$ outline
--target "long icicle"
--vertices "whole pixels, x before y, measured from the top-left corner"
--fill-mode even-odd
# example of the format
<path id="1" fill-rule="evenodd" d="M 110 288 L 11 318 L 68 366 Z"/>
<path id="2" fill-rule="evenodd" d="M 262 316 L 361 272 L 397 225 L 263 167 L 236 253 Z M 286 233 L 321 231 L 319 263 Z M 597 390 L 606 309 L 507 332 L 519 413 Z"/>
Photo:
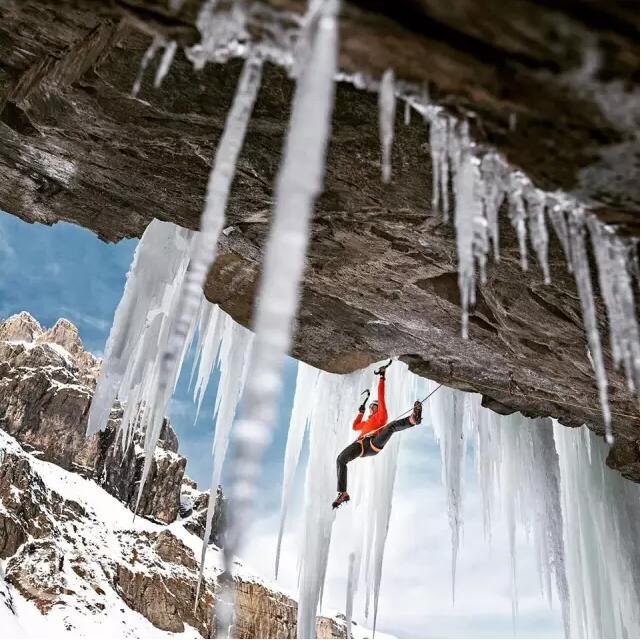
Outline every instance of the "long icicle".
<path id="1" fill-rule="evenodd" d="M 395 80 L 393 70 L 389 69 L 385 71 L 381 80 L 379 91 L 379 130 L 381 145 L 381 163 L 382 179 L 383 183 L 389 183 L 391 179 L 392 165 L 391 157 L 394 134 L 396 106 L 395 89 Z"/>
<path id="2" fill-rule="evenodd" d="M 205 528 L 203 538 L 197 590 L 194 607 L 197 607 L 203 576 L 206 556 L 216 504 L 215 496 L 220 482 L 224 461 L 227 453 L 232 424 L 247 375 L 247 366 L 253 343 L 253 334 L 225 314 L 218 359 L 220 374 L 214 411 L 216 418 L 212 452 L 213 460 Z"/>
<path id="3" fill-rule="evenodd" d="M 216 257 L 218 238 L 224 223 L 226 206 L 232 181 L 235 174 L 237 159 L 243 144 L 247 127 L 261 82 L 262 60 L 251 56 L 246 61 L 238 83 L 238 88 L 226 120 L 224 131 L 218 146 L 208 184 L 205 206 L 201 215 L 200 232 L 195 238 L 190 261 L 178 302 L 178 315 L 172 327 L 161 358 L 157 384 L 156 401 L 152 409 L 151 419 L 147 430 L 146 453 L 137 502 L 140 501 L 144 484 L 150 468 L 152 457 L 149 453 L 154 451 L 169 399 L 173 389 L 178 360 L 183 352 L 190 328 L 194 325 L 201 302 L 203 286 L 210 268 Z"/>
<path id="4" fill-rule="evenodd" d="M 589 350 L 595 373 L 605 429 L 606 441 L 611 445 L 614 441 L 611 429 L 611 416 L 608 398 L 608 384 L 597 321 L 591 277 L 585 243 L 585 214 L 581 208 L 570 212 L 568 219 L 568 227 L 573 270 L 581 304 L 583 319 Z"/>
<path id="5" fill-rule="evenodd" d="M 284 460 L 283 477 L 281 500 L 280 521 L 277 542 L 274 573 L 276 579 L 278 578 L 281 548 L 293 480 L 299 460 L 305 433 L 308 427 L 312 403 L 319 370 L 300 361 L 298 367 L 294 400 L 290 420 Z"/>
<path id="6" fill-rule="evenodd" d="M 281 373 L 284 355 L 289 351 L 292 334 L 292 323 L 298 310 L 300 282 L 302 278 L 309 235 L 309 228 L 315 200 L 321 190 L 334 96 L 334 77 L 337 53 L 337 0 L 311 3 L 307 19 L 311 28 L 304 31 L 310 39 L 310 46 L 297 82 L 288 134 L 276 188 L 276 203 L 269 235 L 254 315 L 255 342 L 241 405 L 241 416 L 236 425 L 231 465 L 230 516 L 227 523 L 224 552 L 225 570 L 221 582 L 223 593 L 216 606 L 217 634 L 221 638 L 230 634 L 233 621 L 233 583 L 231 572 L 233 558 L 241 546 L 243 536 L 250 523 L 252 502 L 260 471 L 262 454 L 270 439 L 276 415 L 276 405 L 281 386 Z"/>
<path id="7" fill-rule="evenodd" d="M 130 432 L 129 426 L 138 412 L 139 400 L 147 400 L 142 388 L 155 369 L 158 357 L 156 346 L 170 314 L 171 291 L 183 281 L 185 266 L 185 257 L 194 233 L 169 223 L 153 220 L 146 229 L 136 249 L 123 294 L 116 310 L 93 400 L 90 407 L 87 436 L 105 429 L 115 397 L 127 402 L 126 415 L 121 424 L 123 442 L 128 443 Z"/>

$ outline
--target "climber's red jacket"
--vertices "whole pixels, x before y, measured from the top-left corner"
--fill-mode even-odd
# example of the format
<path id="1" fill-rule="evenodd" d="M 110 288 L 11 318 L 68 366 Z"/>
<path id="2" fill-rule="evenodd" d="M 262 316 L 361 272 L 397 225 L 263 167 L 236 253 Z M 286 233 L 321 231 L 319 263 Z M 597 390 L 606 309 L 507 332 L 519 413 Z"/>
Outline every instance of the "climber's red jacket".
<path id="1" fill-rule="evenodd" d="M 369 433 L 378 429 L 386 424 L 388 419 L 387 410 L 385 402 L 385 378 L 380 377 L 378 387 L 378 410 L 366 420 L 363 421 L 364 413 L 359 412 L 352 425 L 353 430 L 361 430 L 359 438 L 362 438 Z"/>

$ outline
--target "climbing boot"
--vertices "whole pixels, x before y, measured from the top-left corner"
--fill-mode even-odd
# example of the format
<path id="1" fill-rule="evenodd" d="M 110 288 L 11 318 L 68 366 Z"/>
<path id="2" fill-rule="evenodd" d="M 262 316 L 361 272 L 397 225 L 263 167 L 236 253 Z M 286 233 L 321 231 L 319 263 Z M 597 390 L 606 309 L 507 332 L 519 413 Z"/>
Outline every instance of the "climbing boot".
<path id="1" fill-rule="evenodd" d="M 350 495 L 346 492 L 339 492 L 339 493 L 336 499 L 332 504 L 332 508 L 335 509 L 337 508 L 342 504 L 350 500 Z"/>
<path id="2" fill-rule="evenodd" d="M 414 424 L 416 425 L 421 423 L 422 419 L 422 404 L 418 399 L 414 404 L 411 416 Z"/>

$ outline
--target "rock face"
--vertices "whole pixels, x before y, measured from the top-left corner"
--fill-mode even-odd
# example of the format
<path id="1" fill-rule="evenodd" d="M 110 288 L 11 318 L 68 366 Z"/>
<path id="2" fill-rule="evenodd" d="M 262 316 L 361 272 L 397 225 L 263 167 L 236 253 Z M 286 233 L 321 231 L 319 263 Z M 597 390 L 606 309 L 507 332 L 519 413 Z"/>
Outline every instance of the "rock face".
<path id="1" fill-rule="evenodd" d="M 0 534 L 0 558 L 7 559 L 5 580 L 46 615 L 54 609 L 80 611 L 82 616 L 106 616 L 120 602 L 139 613 L 160 629 L 180 633 L 190 626 L 206 637 L 214 636 L 210 614 L 216 593 L 215 572 L 208 564 L 203 592 L 195 613 L 193 609 L 198 571 L 195 553 L 204 534 L 209 493 L 198 491 L 196 484 L 184 476 L 185 459 L 177 454 L 178 440 L 169 423 L 165 423 L 148 482 L 144 489 L 139 512 L 148 519 L 138 518 L 133 526 L 127 507 L 134 508 L 142 465 L 138 433 L 128 451 L 122 453 L 115 429 L 123 411 L 116 407 L 106 430 L 85 440 L 86 417 L 101 362 L 84 350 L 75 326 L 63 319 L 46 331 L 29 314 L 22 312 L 0 324 Z M 239 607 L 236 638 L 291 638 L 296 636 L 296 602 L 253 579 L 235 578 Z M 218 559 L 225 501 L 219 486 L 210 537 L 211 555 Z M 319 637 L 345 637 L 345 629 L 335 620 L 319 619 Z M 70 613 L 65 622 L 71 630 L 76 622 Z M 170 528 L 160 523 L 174 523 Z"/>
<path id="2" fill-rule="evenodd" d="M 182 525 L 189 531 L 202 539 L 205 533 L 209 496 L 209 492 L 198 491 L 196 483 L 186 476 L 182 483 L 180 511 Z M 209 543 L 215 545 L 219 548 L 223 548 L 223 540 L 222 533 L 224 529 L 226 501 L 223 495 L 222 487 L 218 486 L 216 494 L 216 500 L 209 539 Z"/>
<path id="3" fill-rule="evenodd" d="M 425 123 L 416 114 L 406 126 L 398 109 L 391 185 L 380 183 L 377 97 L 343 81 L 338 84 L 324 193 L 318 202 L 293 355 L 328 371 L 347 372 L 390 354 L 402 356 L 415 371 L 451 386 L 484 394 L 487 406 L 558 418 L 566 424 L 586 423 L 601 432 L 601 412 L 584 336 L 576 288 L 555 237 L 549 250 L 553 284 L 545 285 L 537 267 L 521 272 L 514 236 L 502 213 L 500 264 L 492 264 L 471 317 L 471 340 L 462 341 L 453 226 L 431 211 L 431 164 Z M 62 219 L 79 223 L 110 241 L 141 234 L 153 216 L 197 229 L 210 162 L 236 85 L 240 62 L 207 66 L 197 74 L 180 49 L 161 89 L 153 89 L 150 71 L 137 100 L 129 95 L 140 61 L 154 31 L 190 46 L 200 39 L 194 26 L 200 2 L 186 0 L 176 15 L 161 0 L 129 0 L 111 4 L 80 0 L 56 3 L 6 0 L 0 8 L 0 208 L 28 220 L 49 223 Z M 423 87 L 453 114 L 468 118 L 478 143 L 493 145 L 544 189 L 565 189 L 586 201 L 602 218 L 638 234 L 638 15 L 634 6 L 600 0 L 587 6 L 570 3 L 437 1 L 363 2 L 345 2 L 341 22 L 341 68 L 376 80 L 388 66 L 402 79 Z M 250 319 L 293 85 L 281 69 L 268 65 L 228 206 L 228 228 L 206 288 L 206 295 L 246 326 Z M 638 402 L 609 365 L 610 399 L 617 442 L 608 462 L 638 479 Z M 269 0 L 260 6 L 301 12 L 301 0 Z M 602 305 L 597 305 L 604 344 L 608 344 Z"/>
<path id="4" fill-rule="evenodd" d="M 101 362 L 83 349 L 76 327 L 66 320 L 59 320 L 54 327 L 46 331 L 28 314 L 23 312 L 0 323 L 0 427 L 46 460 L 94 479 L 120 500 L 133 507 L 136 503 L 143 459 L 138 432 L 131 447 L 123 452 L 115 433 L 122 414 L 121 408 L 114 409 L 108 429 L 87 439 L 85 435 L 89 407 Z M 169 523 L 177 518 L 180 501 L 180 489 L 186 462 L 177 452 L 177 437 L 166 421 L 141 500 L 139 513 Z"/>
<path id="5" fill-rule="evenodd" d="M 194 606 L 198 569 L 195 555 L 201 541 L 178 524 L 162 526 L 140 517 L 132 524 L 131 512 L 94 483 L 23 451 L 15 440 L 0 430 L 0 559 L 7 559 L 4 579 L 21 596 L 34 604 L 41 613 L 62 621 L 66 631 L 94 629 L 114 628 L 114 619 L 123 625 L 116 630 L 119 637 L 149 637 L 149 629 L 140 627 L 134 612 L 139 613 L 158 629 L 179 633 L 187 632 L 187 637 L 215 637 L 215 622 L 212 628 L 211 613 L 216 594 L 215 578 L 222 563 L 219 551 L 212 547 L 206 567 L 201 597 L 194 612 Z M 236 563 L 235 585 L 239 604 L 235 638 L 296 638 L 296 602 L 263 584 Z M 319 638 L 345 637 L 345 626 L 335 620 L 319 618 Z M 12 595 L 0 581 L 0 594 L 10 610 Z"/>

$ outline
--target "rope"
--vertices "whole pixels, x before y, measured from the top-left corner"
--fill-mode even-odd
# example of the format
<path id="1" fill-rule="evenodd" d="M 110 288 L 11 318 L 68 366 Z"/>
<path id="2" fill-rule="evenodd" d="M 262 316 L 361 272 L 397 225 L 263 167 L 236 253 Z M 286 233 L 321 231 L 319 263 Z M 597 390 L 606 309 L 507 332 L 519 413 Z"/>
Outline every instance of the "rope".
<path id="1" fill-rule="evenodd" d="M 425 403 L 431 396 L 443 386 L 442 382 L 423 399 L 421 400 L 421 404 Z M 413 410 L 413 406 L 411 408 L 407 410 L 400 414 L 392 420 L 387 423 L 396 421 L 397 420 Z"/>

